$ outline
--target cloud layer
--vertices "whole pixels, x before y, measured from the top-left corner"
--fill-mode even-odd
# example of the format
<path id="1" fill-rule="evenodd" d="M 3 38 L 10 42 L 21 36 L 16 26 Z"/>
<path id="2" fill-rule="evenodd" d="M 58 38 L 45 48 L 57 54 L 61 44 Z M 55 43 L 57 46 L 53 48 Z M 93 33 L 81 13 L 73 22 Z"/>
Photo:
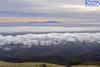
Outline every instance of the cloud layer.
<path id="1" fill-rule="evenodd" d="M 63 34 L 59 33 L 51 33 L 49 34 L 31 34 L 21 35 L 13 36 L 7 35 L 9 36 L 4 36 L 0 35 L 0 46 L 8 45 L 9 44 L 13 44 L 11 43 L 16 44 L 22 44 L 28 47 L 31 47 L 33 45 L 57 45 L 66 44 L 74 42 L 75 43 L 76 42 L 80 43 L 84 42 L 89 43 L 94 43 L 92 42 L 100 43 L 100 33 L 61 33 Z"/>
<path id="2" fill-rule="evenodd" d="M 52 26 L 16 26 L 4 27 L 0 27 L 0 33 L 25 33 L 34 32 L 32 33 L 37 32 L 37 33 L 40 32 L 67 32 L 80 31 L 78 32 L 87 31 L 100 31 L 100 27 L 64 27 L 63 25 L 59 27 L 58 25 L 58 28 L 56 24 L 56 27 Z M 66 26 L 66 25 L 65 24 L 65 26 Z"/>

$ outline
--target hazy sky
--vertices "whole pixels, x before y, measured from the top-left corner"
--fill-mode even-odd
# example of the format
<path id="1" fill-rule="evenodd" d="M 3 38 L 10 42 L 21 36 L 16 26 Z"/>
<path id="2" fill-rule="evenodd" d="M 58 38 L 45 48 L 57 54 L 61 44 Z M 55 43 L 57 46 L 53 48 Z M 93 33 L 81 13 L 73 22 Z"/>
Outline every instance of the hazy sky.
<path id="1" fill-rule="evenodd" d="M 0 0 L 0 22 L 23 22 L 38 21 L 42 21 L 40 22 L 47 21 L 51 21 L 49 20 L 54 21 L 69 22 L 100 22 L 100 7 L 85 7 L 85 0 Z"/>

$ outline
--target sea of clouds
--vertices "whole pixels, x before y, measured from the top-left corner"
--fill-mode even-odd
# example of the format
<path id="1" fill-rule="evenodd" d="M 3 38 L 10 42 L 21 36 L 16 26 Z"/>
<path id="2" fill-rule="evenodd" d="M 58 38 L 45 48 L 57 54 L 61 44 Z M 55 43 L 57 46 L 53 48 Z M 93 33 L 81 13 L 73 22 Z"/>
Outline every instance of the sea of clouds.
<path id="1" fill-rule="evenodd" d="M 79 32 L 84 31 L 100 31 L 100 27 L 58 27 L 54 26 L 56 27 L 48 26 L 11 26 L 7 27 L 0 27 L 0 33 L 21 33 L 26 32 L 24 33 L 35 32 L 40 32 L 38 33 L 43 32 L 66 32 L 79 31 Z"/>
<path id="2" fill-rule="evenodd" d="M 8 44 L 13 44 L 11 43 L 16 44 L 21 44 L 22 42 L 22 44 L 27 46 L 30 47 L 33 45 L 57 45 L 63 43 L 68 44 L 66 43 L 73 42 L 79 42 L 80 43 L 85 42 L 89 43 L 94 42 L 100 43 L 100 33 L 51 33 L 47 34 L 31 34 L 19 35 L 15 36 L 9 35 L 6 36 L 0 35 L 0 47 Z"/>

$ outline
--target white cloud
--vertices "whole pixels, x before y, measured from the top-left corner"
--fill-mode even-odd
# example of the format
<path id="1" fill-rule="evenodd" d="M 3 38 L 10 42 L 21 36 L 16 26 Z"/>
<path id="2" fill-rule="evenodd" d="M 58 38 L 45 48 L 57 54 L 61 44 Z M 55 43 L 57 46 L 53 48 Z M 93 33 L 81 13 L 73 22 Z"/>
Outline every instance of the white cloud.
<path id="1" fill-rule="evenodd" d="M 4 36 L 0 35 L 0 46 L 1 46 L 13 43 L 14 44 L 20 44 L 21 43 L 26 46 L 31 47 L 33 45 L 57 45 L 63 43 L 68 44 L 66 43 L 73 42 L 77 42 L 81 43 L 84 42 L 88 43 L 95 42 L 100 43 L 100 33 L 50 33 L 48 34 L 27 34 L 23 35 L 11 36 L 7 35 L 9 36 Z"/>
<path id="2" fill-rule="evenodd" d="M 8 27 L 0 27 L 0 33 L 21 33 L 25 32 L 23 33 L 34 32 L 66 32 L 79 31 L 99 31 L 100 29 L 100 27 L 54 27 L 50 26 L 52 27 L 48 26 L 12 26 Z"/>
<path id="3" fill-rule="evenodd" d="M 95 11 L 93 12 L 98 11 L 100 11 L 100 7 L 86 7 L 83 5 L 61 5 L 62 8 L 69 9 L 73 9 L 71 10 L 66 10 L 68 11 L 72 11 L 73 10 L 75 12 L 88 12 Z"/>

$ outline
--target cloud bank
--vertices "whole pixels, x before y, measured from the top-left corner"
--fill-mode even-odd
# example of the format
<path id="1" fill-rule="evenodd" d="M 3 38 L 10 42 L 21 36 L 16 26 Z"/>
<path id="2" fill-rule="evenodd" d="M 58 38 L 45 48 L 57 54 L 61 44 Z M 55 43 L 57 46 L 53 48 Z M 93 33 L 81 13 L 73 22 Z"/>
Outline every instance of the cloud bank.
<path id="1" fill-rule="evenodd" d="M 51 26 L 53 27 L 49 26 L 12 26 L 10 27 L 0 27 L 0 33 L 23 33 L 36 32 L 66 32 L 79 31 L 100 31 L 100 27 L 57 27 Z"/>
<path id="2" fill-rule="evenodd" d="M 91 43 L 95 42 L 100 44 L 100 33 L 51 33 L 47 34 L 29 34 L 21 35 L 13 36 L 7 35 L 9 36 L 4 36 L 0 35 L 0 47 L 6 45 L 11 44 L 15 45 L 16 44 L 23 44 L 24 46 L 31 47 L 33 45 L 58 45 L 71 43 L 75 42 L 73 43 L 77 42 L 75 43 L 80 43 L 84 42 L 87 43 Z"/>

